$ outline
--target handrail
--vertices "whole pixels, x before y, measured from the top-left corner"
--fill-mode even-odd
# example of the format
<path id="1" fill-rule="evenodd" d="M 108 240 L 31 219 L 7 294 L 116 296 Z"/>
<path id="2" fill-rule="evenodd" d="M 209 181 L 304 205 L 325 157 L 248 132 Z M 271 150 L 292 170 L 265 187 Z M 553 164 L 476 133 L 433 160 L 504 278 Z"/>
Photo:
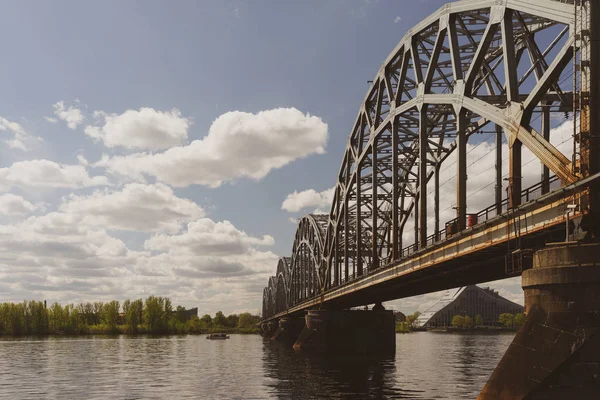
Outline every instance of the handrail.
<path id="1" fill-rule="evenodd" d="M 574 190 L 582 186 L 587 186 L 592 182 L 600 178 L 600 173 L 594 175 L 562 188 L 542 195 L 540 191 L 540 197 L 531 197 L 532 193 L 541 188 L 544 182 L 539 182 L 532 186 L 521 191 L 521 198 L 527 199 L 526 202 L 539 201 L 553 198 L 559 194 Z M 331 287 L 322 293 L 302 301 L 303 302 L 311 300 L 319 297 L 330 290 L 338 288 L 362 278 L 382 269 L 389 268 L 391 264 L 375 267 L 373 268 L 365 268 L 363 275 L 357 277 L 355 273 L 349 274 L 347 280 L 340 276 L 339 284 Z M 432 245 L 444 242 L 450 238 L 446 234 L 448 228 L 443 228 L 426 238 L 426 248 Z M 480 225 L 496 215 L 489 215 L 491 210 L 496 211 L 496 203 L 473 215 L 481 216 L 486 215 L 486 218 L 478 221 L 476 225 L 469 227 L 469 229 Z M 403 260 L 420 250 L 415 243 L 401 249 L 400 256 L 396 261 Z M 549 185 L 560 180 L 556 175 L 547 180 Z M 504 198 L 501 203 L 503 210 L 508 204 L 508 199 Z M 521 210 L 527 204 L 521 204 L 516 210 Z M 457 220 L 455 219 L 448 221 L 449 224 Z M 454 231 L 453 236 L 459 233 Z"/>

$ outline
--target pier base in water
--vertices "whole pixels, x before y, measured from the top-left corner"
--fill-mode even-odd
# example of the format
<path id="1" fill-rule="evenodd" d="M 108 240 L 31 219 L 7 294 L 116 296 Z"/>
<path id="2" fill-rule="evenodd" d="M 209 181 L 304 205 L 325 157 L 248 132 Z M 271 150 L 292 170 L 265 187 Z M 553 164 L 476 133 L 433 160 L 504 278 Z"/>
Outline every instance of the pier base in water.
<path id="1" fill-rule="evenodd" d="M 523 272 L 522 281 L 525 297 L 526 320 L 477 399 L 569 399 L 600 398 L 600 244 L 591 244 L 551 246 L 534 254 L 534 268 Z"/>
<path id="2" fill-rule="evenodd" d="M 306 325 L 294 344 L 294 349 L 321 352 L 328 352 L 362 354 L 382 353 L 395 351 L 395 321 L 393 312 L 389 311 L 345 310 L 317 310 L 309 311 L 305 318 Z"/>
<path id="3" fill-rule="evenodd" d="M 279 320 L 278 327 L 275 331 L 271 337 L 271 340 L 275 340 L 283 343 L 290 344 L 294 343 L 301 333 L 305 325 L 305 319 L 301 318 L 283 317 Z"/>

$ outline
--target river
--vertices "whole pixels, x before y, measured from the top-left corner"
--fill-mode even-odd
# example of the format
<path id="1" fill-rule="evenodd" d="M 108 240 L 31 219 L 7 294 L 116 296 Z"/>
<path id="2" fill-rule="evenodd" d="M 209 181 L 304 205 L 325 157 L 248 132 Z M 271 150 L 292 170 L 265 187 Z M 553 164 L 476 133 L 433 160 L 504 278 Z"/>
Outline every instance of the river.
<path id="1" fill-rule="evenodd" d="M 130 337 L 126 336 L 102 337 L 0 338 L 0 399 L 170 399 L 184 398 L 203 399 L 235 398 L 240 399 L 285 398 L 355 398 L 466 399 L 475 398 L 512 340 L 514 334 L 466 334 L 418 332 L 397 336 L 397 352 L 388 358 L 364 359 L 333 357 L 318 357 L 295 352 L 290 348 L 255 335 L 233 335 L 227 341 L 210 341 L 201 336 Z"/>

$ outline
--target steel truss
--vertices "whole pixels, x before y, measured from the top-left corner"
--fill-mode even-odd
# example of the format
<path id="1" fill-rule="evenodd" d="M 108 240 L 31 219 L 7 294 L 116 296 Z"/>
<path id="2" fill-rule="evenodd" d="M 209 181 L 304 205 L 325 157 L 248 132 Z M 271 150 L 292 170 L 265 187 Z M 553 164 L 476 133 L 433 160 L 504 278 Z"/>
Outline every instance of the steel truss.
<path id="1" fill-rule="evenodd" d="M 474 134 L 490 124 L 497 133 L 496 202 L 502 209 L 501 139 L 505 136 L 509 149 L 508 209 L 521 204 L 521 152 L 524 145 L 544 164 L 541 187 L 547 193 L 552 173 L 565 185 L 581 179 L 580 160 L 575 156 L 568 158 L 550 143 L 550 112 L 573 112 L 575 102 L 572 81 L 561 82 L 562 75 L 578 50 L 575 25 L 575 4 L 551 0 L 467 0 L 446 5 L 408 31 L 380 68 L 361 106 L 348 141 L 337 179 L 330 215 L 308 215 L 299 222 L 291 257 L 279 261 L 276 277 L 272 277 L 264 293 L 263 316 L 274 315 L 334 287 L 391 264 L 403 257 L 403 236 L 408 220 L 413 219 L 415 249 L 423 248 L 440 239 L 439 173 L 443 163 L 452 153 L 456 153 L 456 221 L 458 231 L 466 228 L 467 192 L 467 143 Z M 434 233 L 428 233 L 428 207 L 433 204 Z M 533 116 L 538 113 L 543 116 L 540 131 L 533 128 Z M 428 185 L 433 185 L 433 196 L 429 196 Z"/>

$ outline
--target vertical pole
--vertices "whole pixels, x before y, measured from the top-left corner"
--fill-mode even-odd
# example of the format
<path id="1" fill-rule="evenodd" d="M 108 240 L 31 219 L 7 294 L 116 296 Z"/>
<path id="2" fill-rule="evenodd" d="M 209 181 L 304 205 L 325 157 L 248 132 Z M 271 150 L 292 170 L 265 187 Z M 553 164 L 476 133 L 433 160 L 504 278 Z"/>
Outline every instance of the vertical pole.
<path id="1" fill-rule="evenodd" d="M 346 174 L 345 181 L 346 181 L 344 197 L 344 251 L 344 281 L 347 282 L 349 278 L 349 259 L 351 255 L 349 249 L 349 234 L 350 234 L 348 202 L 348 192 L 350 179 L 350 175 L 351 171 L 350 164 L 351 163 L 350 159 L 353 155 L 349 154 L 347 155 Z"/>
<path id="2" fill-rule="evenodd" d="M 435 185 L 434 192 L 434 214 L 435 220 L 434 225 L 435 241 L 439 240 L 440 220 L 440 210 L 439 205 L 440 199 L 440 195 L 439 191 L 440 187 L 439 183 L 440 163 L 437 163 L 435 167 L 434 184 Z"/>
<path id="3" fill-rule="evenodd" d="M 427 150 L 428 146 L 427 137 L 427 105 L 423 105 L 419 114 L 419 173 L 419 209 L 418 207 L 419 215 L 419 248 L 423 248 L 427 246 Z"/>
<path id="4" fill-rule="evenodd" d="M 467 140 L 466 135 L 466 120 L 465 111 L 461 110 L 457 116 L 457 191 L 457 203 L 456 207 L 457 215 L 457 229 L 460 231 L 466 229 L 466 188 L 467 172 L 466 149 Z"/>
<path id="5" fill-rule="evenodd" d="M 414 241 L 415 249 L 419 249 L 421 245 L 419 241 L 419 196 L 418 191 L 415 195 L 413 212 L 414 210 Z M 417 183 L 417 188 L 418 186 L 418 181 Z"/>
<path id="6" fill-rule="evenodd" d="M 378 199 L 377 164 L 377 139 L 374 139 L 372 145 L 372 224 L 372 238 L 371 261 L 371 268 L 374 269 L 379 266 L 378 254 L 377 237 L 378 211 Z"/>
<path id="7" fill-rule="evenodd" d="M 399 223 L 399 213 L 400 211 L 398 201 L 400 192 L 398 171 L 399 173 L 398 156 L 398 145 L 397 122 L 396 117 L 392 122 L 391 131 L 392 129 L 392 260 L 398 260 L 400 257 L 399 250 L 401 250 L 399 245 L 400 241 L 399 234 L 400 236 Z"/>
<path id="8" fill-rule="evenodd" d="M 508 195 L 509 199 L 509 208 L 517 208 L 521 203 L 522 179 L 522 144 L 517 138 L 509 149 L 509 191 Z"/>
<path id="9" fill-rule="evenodd" d="M 362 257 L 362 211 L 362 201 L 361 166 L 359 162 L 356 166 L 356 228 L 355 226 L 356 236 L 355 244 L 356 248 L 355 271 L 355 277 L 362 276 L 363 272 Z"/>
<path id="10" fill-rule="evenodd" d="M 496 210 L 496 214 L 498 215 L 502 214 L 502 201 L 503 197 L 502 188 L 502 145 L 503 131 L 501 125 L 496 125 L 496 133 L 495 137 L 496 149 L 496 159 L 495 163 L 496 177 L 495 196 Z"/>
<path id="11" fill-rule="evenodd" d="M 548 103 L 542 103 L 542 124 L 541 128 L 544 139 L 549 142 L 550 140 L 550 111 Z M 541 182 L 542 182 L 541 189 L 541 193 L 544 194 L 548 193 L 550 191 L 549 174 L 549 168 L 542 163 L 542 167 Z"/>

